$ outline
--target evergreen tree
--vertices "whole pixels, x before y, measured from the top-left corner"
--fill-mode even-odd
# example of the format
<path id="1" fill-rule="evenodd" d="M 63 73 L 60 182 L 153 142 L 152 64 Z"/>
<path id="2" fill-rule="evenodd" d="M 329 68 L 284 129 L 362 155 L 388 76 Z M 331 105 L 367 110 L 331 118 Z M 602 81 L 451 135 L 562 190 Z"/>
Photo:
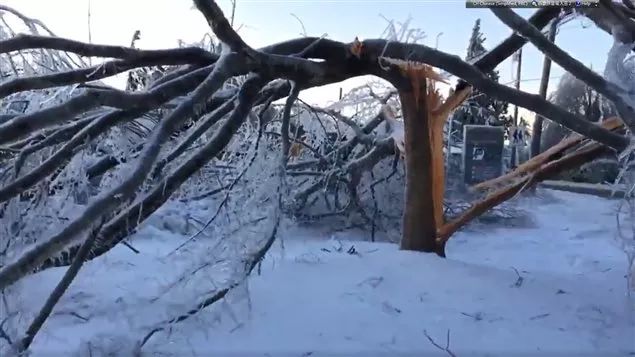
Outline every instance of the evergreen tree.
<path id="1" fill-rule="evenodd" d="M 468 45 L 466 59 L 468 61 L 470 61 L 485 53 L 486 51 L 484 44 L 485 38 L 481 31 L 480 23 L 480 19 L 477 19 L 473 28 L 471 36 Z"/>
<path id="2" fill-rule="evenodd" d="M 493 125 L 497 126 L 502 125 L 507 127 L 511 125 L 512 121 L 511 117 L 507 116 L 508 103 L 496 100 L 479 91 L 474 89 L 470 98 L 466 101 L 464 106 L 456 113 L 454 125 L 454 129 L 462 131 L 462 126 L 471 124 L 484 125 Z M 483 44 L 486 39 L 483 33 L 481 32 L 480 19 L 477 19 L 472 30 L 471 36 L 468 44 L 466 58 L 468 62 L 473 61 L 488 51 Z M 498 71 L 494 70 L 486 74 L 489 78 L 497 82 L 499 81 L 499 75 Z"/>

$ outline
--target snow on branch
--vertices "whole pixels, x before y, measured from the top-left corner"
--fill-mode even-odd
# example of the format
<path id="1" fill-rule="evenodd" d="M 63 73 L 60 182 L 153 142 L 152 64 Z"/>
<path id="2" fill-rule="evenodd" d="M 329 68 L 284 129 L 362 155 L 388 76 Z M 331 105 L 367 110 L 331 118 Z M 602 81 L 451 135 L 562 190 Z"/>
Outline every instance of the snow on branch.
<path id="1" fill-rule="evenodd" d="M 0 53 L 8 53 L 14 51 L 19 51 L 29 49 L 49 49 L 75 53 L 82 56 L 91 57 L 116 58 L 126 60 L 133 60 L 159 58 L 168 58 L 173 55 L 181 58 L 190 57 L 190 63 L 210 63 L 208 61 L 218 59 L 215 55 L 198 47 L 182 48 L 162 50 L 142 50 L 130 47 L 106 45 L 90 44 L 78 41 L 63 38 L 23 34 L 19 34 L 14 37 L 0 41 Z"/>
<path id="2" fill-rule="evenodd" d="M 74 240 L 77 235 L 114 210 L 116 206 L 130 197 L 142 183 L 152 167 L 159 153 L 161 146 L 167 139 L 176 126 L 188 116 L 196 112 L 208 94 L 214 92 L 234 73 L 241 69 L 239 62 L 228 56 L 228 58 L 221 58 L 206 80 L 197 87 L 188 99 L 180 104 L 174 112 L 160 122 L 140 156 L 135 170 L 119 185 L 87 207 L 85 212 L 60 232 L 47 241 L 29 250 L 17 261 L 4 267 L 0 271 L 0 289 L 8 286 L 33 270 L 46 259 Z"/>

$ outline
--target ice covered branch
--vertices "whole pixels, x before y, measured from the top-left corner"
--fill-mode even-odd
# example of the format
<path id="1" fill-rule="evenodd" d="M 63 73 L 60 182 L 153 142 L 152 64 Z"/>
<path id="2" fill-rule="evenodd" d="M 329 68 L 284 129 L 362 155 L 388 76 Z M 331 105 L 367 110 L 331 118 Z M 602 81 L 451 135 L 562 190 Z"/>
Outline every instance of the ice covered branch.
<path id="1" fill-rule="evenodd" d="M 504 23 L 511 28 L 529 39 L 529 41 L 553 61 L 610 100 L 614 102 L 623 119 L 631 128 L 635 128 L 635 112 L 633 108 L 624 98 L 630 93 L 625 93 L 624 90 L 615 84 L 607 81 L 600 75 L 585 66 L 579 61 L 569 55 L 548 39 L 537 29 L 512 10 L 508 8 L 492 8 L 491 11 Z"/>
<path id="2" fill-rule="evenodd" d="M 217 56 L 201 48 L 196 47 L 172 49 L 152 50 L 142 50 L 130 47 L 92 44 L 58 37 L 52 37 L 23 34 L 19 34 L 14 37 L 0 41 L 0 53 L 6 53 L 31 49 L 48 49 L 74 53 L 78 55 L 90 57 L 115 58 L 126 60 L 148 60 L 160 58 L 167 59 L 171 56 L 176 56 L 182 60 L 188 58 L 190 63 L 206 64 L 217 59 Z"/>
<path id="3" fill-rule="evenodd" d="M 0 289 L 5 288 L 36 268 L 46 259 L 76 239 L 77 235 L 93 226 L 94 223 L 114 210 L 121 202 L 125 202 L 137 189 L 150 171 L 159 153 L 161 146 L 179 123 L 192 114 L 196 113 L 197 109 L 210 93 L 214 93 L 228 78 L 245 70 L 244 63 L 234 56 L 229 55 L 220 60 L 208 77 L 194 90 L 187 100 L 181 103 L 169 116 L 162 120 L 154 131 L 138 160 L 136 168 L 123 182 L 88 206 L 83 214 L 68 225 L 59 233 L 42 243 L 29 250 L 15 262 L 4 267 L 0 271 Z"/>

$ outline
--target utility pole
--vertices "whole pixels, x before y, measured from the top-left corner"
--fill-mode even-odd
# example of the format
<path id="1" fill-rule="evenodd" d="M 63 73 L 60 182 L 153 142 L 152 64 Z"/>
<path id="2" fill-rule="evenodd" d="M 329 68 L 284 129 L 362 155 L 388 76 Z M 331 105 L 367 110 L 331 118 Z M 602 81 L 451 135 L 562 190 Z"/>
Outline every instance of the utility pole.
<path id="1" fill-rule="evenodd" d="M 237 0 L 231 0 L 232 7 L 230 21 L 230 25 L 233 29 L 235 16 L 236 6 Z"/>
<path id="2" fill-rule="evenodd" d="M 87 0 L 87 19 L 88 37 L 88 41 L 91 45 L 92 43 L 92 35 L 91 16 L 91 0 Z M 92 57 L 88 57 L 89 65 L 93 66 L 92 65 Z"/>
<path id="3" fill-rule="evenodd" d="M 531 156 L 534 157 L 540 153 L 541 138 L 543 125 L 543 116 L 536 115 L 532 128 L 531 151 Z M 541 79 L 539 90 L 539 94 L 544 100 L 546 97 L 548 88 L 551 66 L 551 59 L 544 55 Z M 559 19 L 560 18 L 555 18 L 551 23 L 548 36 L 549 41 L 554 42 L 555 40 Z"/>
<path id="4" fill-rule="evenodd" d="M 521 76 L 522 58 L 522 47 L 518 51 L 516 56 L 517 64 L 515 83 L 515 88 L 519 91 L 520 85 Z M 512 148 L 511 156 L 510 165 L 515 168 L 518 164 L 517 153 L 517 146 L 513 145 Z M 513 125 L 515 128 L 518 127 L 518 108 L 517 104 L 514 108 Z M 513 144 L 513 138 L 511 143 Z"/>

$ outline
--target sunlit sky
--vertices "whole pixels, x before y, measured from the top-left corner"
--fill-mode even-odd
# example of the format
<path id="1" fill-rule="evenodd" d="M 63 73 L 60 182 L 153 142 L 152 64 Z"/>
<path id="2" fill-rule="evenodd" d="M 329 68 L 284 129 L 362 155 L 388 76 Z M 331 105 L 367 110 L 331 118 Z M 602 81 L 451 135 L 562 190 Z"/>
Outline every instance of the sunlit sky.
<path id="1" fill-rule="evenodd" d="M 300 36 L 304 30 L 311 36 L 327 35 L 334 40 L 351 41 L 357 36 L 361 39 L 380 37 L 388 24 L 386 19 L 403 22 L 411 18 L 410 27 L 424 30 L 427 36 L 421 43 L 434 47 L 438 44 L 440 50 L 464 57 L 472 27 L 476 19 L 480 17 L 482 30 L 486 38 L 485 47 L 491 48 L 511 33 L 488 9 L 465 9 L 465 0 L 237 0 L 235 24 L 243 38 L 252 46 L 258 47 Z M 128 45 L 135 30 L 142 31 L 138 47 L 149 49 L 175 47 L 179 39 L 192 42 L 200 40 L 209 29 L 203 17 L 194 8 L 191 0 L 0 0 L 2 4 L 13 7 L 27 15 L 42 20 L 59 36 L 88 41 L 88 10 L 90 6 L 90 25 L 93 43 Z M 584 63 L 602 70 L 612 39 L 586 19 L 578 19 L 562 26 L 557 38 L 557 44 Z M 537 92 L 543 57 L 536 49 L 529 45 L 524 48 L 521 89 L 530 92 Z M 322 103 L 337 99 L 339 86 L 347 89 L 360 84 L 358 79 L 305 92 L 302 96 L 313 103 Z M 511 83 L 515 69 L 509 59 L 499 66 L 501 83 Z M 552 69 L 550 91 L 564 71 L 555 65 Z M 231 12 L 231 0 L 219 0 L 219 4 L 228 17 Z M 529 9 L 515 9 L 526 18 L 535 10 Z"/>

